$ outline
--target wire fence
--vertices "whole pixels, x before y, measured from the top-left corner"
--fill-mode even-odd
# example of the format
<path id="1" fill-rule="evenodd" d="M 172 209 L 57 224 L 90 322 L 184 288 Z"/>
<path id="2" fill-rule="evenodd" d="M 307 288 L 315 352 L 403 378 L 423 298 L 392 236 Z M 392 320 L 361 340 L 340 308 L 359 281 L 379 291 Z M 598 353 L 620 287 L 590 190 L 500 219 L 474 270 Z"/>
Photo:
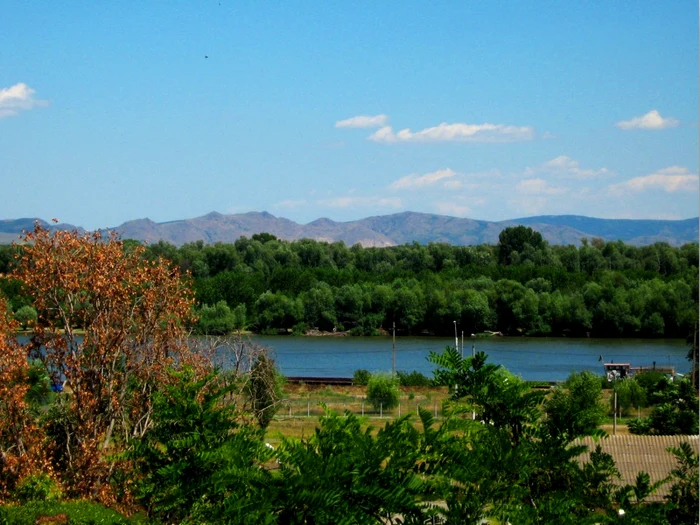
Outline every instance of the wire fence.
<path id="1" fill-rule="evenodd" d="M 340 414 L 347 412 L 364 417 L 382 419 L 393 419 L 409 414 L 418 415 L 419 407 L 430 411 L 435 418 L 443 418 L 442 401 L 437 400 L 401 399 L 398 405 L 390 409 L 385 408 L 383 403 L 376 407 L 364 398 L 360 398 L 348 400 L 310 398 L 308 399 L 288 399 L 281 401 L 276 414 L 276 418 L 316 418 L 324 414 L 324 407 Z"/>

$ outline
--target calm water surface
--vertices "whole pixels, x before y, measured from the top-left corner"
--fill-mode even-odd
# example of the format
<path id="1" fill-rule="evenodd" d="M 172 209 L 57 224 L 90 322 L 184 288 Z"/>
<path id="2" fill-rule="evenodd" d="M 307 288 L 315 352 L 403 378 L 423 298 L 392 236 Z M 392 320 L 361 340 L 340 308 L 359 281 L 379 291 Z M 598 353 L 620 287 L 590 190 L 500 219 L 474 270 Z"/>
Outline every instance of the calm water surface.
<path id="1" fill-rule="evenodd" d="M 572 371 L 590 370 L 597 374 L 603 374 L 600 356 L 607 362 L 629 362 L 633 366 L 651 366 L 654 361 L 660 366 L 675 366 L 677 372 L 686 373 L 691 367 L 685 357 L 689 348 L 683 340 L 669 339 L 646 340 L 642 339 L 599 339 L 492 337 L 475 339 L 476 350 L 486 351 L 491 362 L 504 365 L 508 370 L 529 380 L 557 381 L 566 379 Z M 321 337 L 253 336 L 254 341 L 273 350 L 282 373 L 289 376 L 350 377 L 357 368 L 371 371 L 390 371 L 392 364 L 392 337 Z M 454 338 L 424 337 L 402 337 L 396 339 L 397 356 L 396 363 L 397 370 L 416 371 L 432 376 L 434 366 L 425 359 L 430 351 L 440 352 L 448 345 L 454 345 Z M 471 355 L 471 340 L 464 339 L 465 355 Z"/>
<path id="2" fill-rule="evenodd" d="M 675 366 L 678 373 L 689 372 L 690 364 L 686 359 L 688 345 L 682 339 L 601 339 L 492 337 L 475 339 L 476 350 L 487 352 L 490 361 L 505 366 L 508 370 L 529 380 L 558 381 L 565 380 L 572 371 L 590 370 L 597 374 L 603 374 L 600 356 L 607 362 L 628 362 L 633 366 L 652 366 L 655 361 L 658 366 Z M 392 366 L 392 337 L 303 337 L 281 336 L 251 336 L 252 341 L 271 349 L 283 374 L 288 376 L 351 377 L 356 369 L 366 369 L 370 371 L 390 371 Z M 396 369 L 409 372 L 415 370 L 431 376 L 434 366 L 426 360 L 430 351 L 442 352 L 447 345 L 454 345 L 454 338 L 426 337 L 396 337 Z M 465 339 L 465 355 L 471 355 L 472 341 Z M 19 342 L 26 342 L 27 338 L 20 335 Z"/>

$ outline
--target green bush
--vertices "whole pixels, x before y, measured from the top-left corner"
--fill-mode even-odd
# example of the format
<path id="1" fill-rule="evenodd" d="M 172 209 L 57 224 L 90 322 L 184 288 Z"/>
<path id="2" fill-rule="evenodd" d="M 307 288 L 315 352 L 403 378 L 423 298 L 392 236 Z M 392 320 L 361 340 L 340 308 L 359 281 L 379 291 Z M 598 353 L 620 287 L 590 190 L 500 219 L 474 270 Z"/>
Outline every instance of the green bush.
<path id="1" fill-rule="evenodd" d="M 307 324 L 303 322 L 302 322 L 295 324 L 292 328 L 292 335 L 297 336 L 301 336 L 305 335 L 309 328 Z"/>
<path id="2" fill-rule="evenodd" d="M 60 491 L 55 482 L 45 473 L 32 475 L 25 478 L 19 483 L 14 493 L 14 497 L 21 503 L 25 503 L 37 501 L 44 501 L 48 502 L 60 499 Z"/>
<path id="3" fill-rule="evenodd" d="M 399 402 L 400 393 L 399 388 L 399 381 L 397 376 L 388 374 L 373 374 L 368 382 L 367 389 L 367 399 L 378 411 L 380 407 L 384 410 L 389 410 L 397 406 Z"/>
<path id="4" fill-rule="evenodd" d="M 71 525 L 126 525 L 147 524 L 146 520 L 138 518 L 127 518 L 110 509 L 98 504 L 86 501 L 66 502 L 62 503 L 33 501 L 21 506 L 9 506 L 0 507 L 0 525 L 33 525 L 37 523 L 67 523 Z M 49 521 L 45 519 L 55 516 L 64 518 Z"/>
<path id="5" fill-rule="evenodd" d="M 580 436 L 592 435 L 605 417 L 605 408 L 602 402 L 602 392 L 601 383 L 598 376 L 588 371 L 572 373 L 564 383 L 556 387 L 544 405 L 544 410 L 547 416 L 545 424 L 549 431 L 550 435 L 557 439 L 570 440 Z"/>
<path id="6" fill-rule="evenodd" d="M 650 400 L 652 395 L 656 392 L 664 390 L 668 384 L 667 378 L 663 372 L 655 371 L 647 371 L 635 375 L 635 379 L 640 386 L 645 390 L 647 399 Z"/>
<path id="7" fill-rule="evenodd" d="M 21 324 L 23 330 L 25 330 L 30 326 L 37 322 L 38 316 L 37 312 L 32 306 L 25 305 L 18 309 L 14 314 L 15 319 Z"/>
<path id="8" fill-rule="evenodd" d="M 617 392 L 617 405 L 622 415 L 628 415 L 631 409 L 646 407 L 646 395 L 645 391 L 634 378 L 629 378 L 617 382 L 615 388 Z M 610 410 L 614 413 L 614 396 L 610 396 Z"/>
<path id="9" fill-rule="evenodd" d="M 371 373 L 365 369 L 359 369 L 354 371 L 353 378 L 353 384 L 361 386 L 367 386 L 368 382 L 371 377 Z"/>
<path id="10" fill-rule="evenodd" d="M 432 383 L 431 379 L 419 372 L 415 370 L 409 373 L 404 371 L 398 371 L 397 374 L 398 379 L 401 386 L 410 387 L 421 387 L 430 386 Z"/>

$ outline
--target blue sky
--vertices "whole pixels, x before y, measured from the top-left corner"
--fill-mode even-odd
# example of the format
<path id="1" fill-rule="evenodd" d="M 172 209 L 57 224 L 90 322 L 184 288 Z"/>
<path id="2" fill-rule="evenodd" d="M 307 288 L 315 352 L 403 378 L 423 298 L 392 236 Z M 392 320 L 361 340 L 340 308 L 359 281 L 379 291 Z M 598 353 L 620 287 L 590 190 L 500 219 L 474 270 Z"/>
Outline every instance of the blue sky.
<path id="1" fill-rule="evenodd" d="M 90 228 L 113 226 L 144 216 L 160 222 L 219 212 L 265 211 L 304 223 L 320 217 L 347 220 L 408 210 L 492 220 L 543 214 L 576 214 L 609 218 L 686 218 L 698 216 L 698 3 L 694 0 L 631 2 L 460 1 L 450 2 L 266 2 L 196 1 L 44 2 L 6 0 L 2 2 L 0 69 L 0 218 L 49 217 Z"/>

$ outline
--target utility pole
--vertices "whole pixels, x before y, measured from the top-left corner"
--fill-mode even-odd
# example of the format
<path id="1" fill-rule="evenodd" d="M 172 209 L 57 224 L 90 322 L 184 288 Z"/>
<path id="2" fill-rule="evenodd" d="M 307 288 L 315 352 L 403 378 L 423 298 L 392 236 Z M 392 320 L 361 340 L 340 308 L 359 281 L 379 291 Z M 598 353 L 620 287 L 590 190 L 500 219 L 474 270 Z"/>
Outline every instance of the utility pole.
<path id="1" fill-rule="evenodd" d="M 393 339 L 392 346 L 392 375 L 395 375 L 396 371 L 396 352 L 395 331 L 395 322 L 393 322 L 392 331 L 392 341 Z"/>
<path id="2" fill-rule="evenodd" d="M 464 354 L 464 332 L 462 329 L 461 334 L 461 356 L 463 360 Z"/>
<path id="3" fill-rule="evenodd" d="M 472 342 L 472 358 L 476 357 L 475 356 L 475 334 L 471 334 Z M 475 411 L 473 411 L 472 414 L 472 420 L 475 420 Z M 472 366 L 473 368 L 473 363 Z"/>
<path id="4" fill-rule="evenodd" d="M 613 431 L 613 435 L 616 435 L 617 419 L 617 397 L 616 384 L 616 380 L 615 378 L 614 387 L 614 412 Z"/>
<path id="5" fill-rule="evenodd" d="M 698 389 L 698 384 L 697 369 L 698 365 L 697 361 L 698 355 L 698 343 L 697 339 L 698 333 L 698 323 L 696 320 L 693 336 L 693 345 L 692 349 L 693 361 L 691 377 L 692 377 L 693 387 L 697 392 Z"/>
<path id="6" fill-rule="evenodd" d="M 458 338 L 456 321 L 457 320 L 453 321 L 454 325 L 455 337 L 455 350 L 458 350 L 459 348 Z"/>

